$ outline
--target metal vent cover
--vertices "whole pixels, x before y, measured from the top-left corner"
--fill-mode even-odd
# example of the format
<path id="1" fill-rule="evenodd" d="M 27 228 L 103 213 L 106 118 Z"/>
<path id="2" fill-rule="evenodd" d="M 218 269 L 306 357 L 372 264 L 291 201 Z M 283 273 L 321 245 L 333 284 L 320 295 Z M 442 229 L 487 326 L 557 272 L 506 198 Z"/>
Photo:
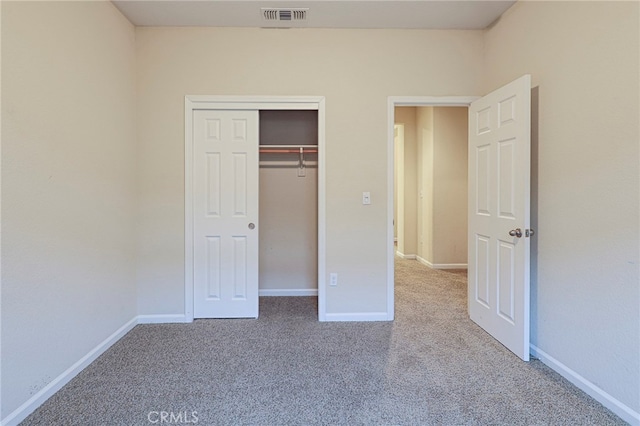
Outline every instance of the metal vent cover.
<path id="1" fill-rule="evenodd" d="M 288 22 L 295 21 L 305 21 L 307 17 L 308 8 L 261 8 L 263 20 L 268 21 L 284 21 Z"/>

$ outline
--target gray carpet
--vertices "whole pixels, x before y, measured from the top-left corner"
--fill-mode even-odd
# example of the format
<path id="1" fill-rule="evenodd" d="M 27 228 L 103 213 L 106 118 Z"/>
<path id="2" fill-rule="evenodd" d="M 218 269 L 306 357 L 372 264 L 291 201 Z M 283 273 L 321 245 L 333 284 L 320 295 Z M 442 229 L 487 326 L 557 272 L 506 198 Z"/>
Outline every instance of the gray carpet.
<path id="1" fill-rule="evenodd" d="M 391 323 L 318 323 L 316 298 L 269 297 L 260 299 L 260 320 L 198 320 L 191 324 L 138 325 L 23 422 L 27 425 L 141 425 L 162 424 L 158 412 L 173 413 L 173 423 L 209 425 L 612 425 L 625 423 L 538 361 L 523 363 L 469 320 L 466 311 L 466 276 L 464 271 L 432 271 L 414 261 L 398 260 L 396 266 L 396 320 Z"/>

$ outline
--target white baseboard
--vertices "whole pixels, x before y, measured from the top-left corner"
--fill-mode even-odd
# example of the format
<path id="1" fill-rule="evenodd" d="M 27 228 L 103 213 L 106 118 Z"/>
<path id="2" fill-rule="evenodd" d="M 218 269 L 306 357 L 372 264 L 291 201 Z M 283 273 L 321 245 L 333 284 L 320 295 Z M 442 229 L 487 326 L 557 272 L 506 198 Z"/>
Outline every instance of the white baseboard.
<path id="1" fill-rule="evenodd" d="M 33 412 L 49 398 L 59 390 L 85 368 L 90 364 L 134 327 L 138 324 L 138 317 L 134 317 L 99 344 L 65 371 L 53 380 L 0 422 L 2 426 L 12 426 L 17 425 Z"/>
<path id="2" fill-rule="evenodd" d="M 374 312 L 370 313 L 326 313 L 324 319 L 320 320 L 329 322 L 336 321 L 352 322 L 357 321 L 390 321 L 389 316 L 386 312 Z"/>
<path id="3" fill-rule="evenodd" d="M 634 426 L 640 426 L 640 414 L 621 402 L 576 372 L 570 368 L 532 344 L 530 347 L 531 354 L 552 369 L 568 380 L 577 387 L 593 398 L 625 421 Z"/>
<path id="4" fill-rule="evenodd" d="M 416 259 L 416 255 L 414 254 L 404 254 L 398 251 L 396 251 L 396 256 L 406 260 L 414 260 Z"/>
<path id="5" fill-rule="evenodd" d="M 469 266 L 465 263 L 455 264 L 434 264 L 419 256 L 417 256 L 416 259 L 420 263 L 433 269 L 441 269 L 445 270 L 450 269 L 467 269 L 468 267 Z"/>
<path id="6" fill-rule="evenodd" d="M 259 289 L 259 296 L 318 296 L 318 290 L 316 289 Z"/>
<path id="7" fill-rule="evenodd" d="M 150 324 L 173 323 L 181 323 L 192 322 L 187 320 L 185 314 L 168 314 L 164 315 L 139 315 L 137 318 L 137 324 Z"/>

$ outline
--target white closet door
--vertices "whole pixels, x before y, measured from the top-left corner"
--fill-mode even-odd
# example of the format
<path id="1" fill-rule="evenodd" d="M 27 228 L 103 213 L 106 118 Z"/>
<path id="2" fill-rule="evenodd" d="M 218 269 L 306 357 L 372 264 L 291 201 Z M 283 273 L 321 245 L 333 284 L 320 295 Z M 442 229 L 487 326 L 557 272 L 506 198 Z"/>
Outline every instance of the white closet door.
<path id="1" fill-rule="evenodd" d="M 258 111 L 195 110 L 193 118 L 193 162 L 194 284 L 194 318 L 221 318 L 258 317 L 258 141 L 259 124 Z"/>

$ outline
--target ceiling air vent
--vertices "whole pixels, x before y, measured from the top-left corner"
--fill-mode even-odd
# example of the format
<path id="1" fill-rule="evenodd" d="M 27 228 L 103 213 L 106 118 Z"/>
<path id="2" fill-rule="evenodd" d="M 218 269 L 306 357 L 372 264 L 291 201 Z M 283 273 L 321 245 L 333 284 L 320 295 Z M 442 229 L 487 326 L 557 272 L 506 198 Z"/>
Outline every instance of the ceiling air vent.
<path id="1" fill-rule="evenodd" d="M 308 9 L 304 8 L 287 9 L 273 8 L 261 8 L 262 12 L 263 20 L 268 21 L 305 21 L 307 18 L 307 13 Z"/>

